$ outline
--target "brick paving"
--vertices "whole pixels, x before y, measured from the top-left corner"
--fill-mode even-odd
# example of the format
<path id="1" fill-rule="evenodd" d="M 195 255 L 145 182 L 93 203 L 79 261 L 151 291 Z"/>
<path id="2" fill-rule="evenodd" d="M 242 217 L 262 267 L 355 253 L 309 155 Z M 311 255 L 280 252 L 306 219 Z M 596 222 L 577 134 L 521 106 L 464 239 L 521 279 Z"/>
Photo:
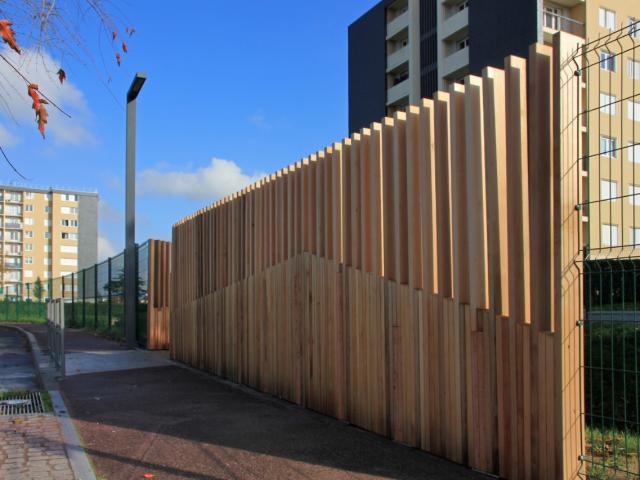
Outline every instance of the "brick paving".
<path id="1" fill-rule="evenodd" d="M 44 415 L 0 417 L 0 478 L 4 480 L 32 480 L 41 479 L 74 480 L 74 475 L 67 456 L 58 419 L 54 415 L 42 414 Z"/>

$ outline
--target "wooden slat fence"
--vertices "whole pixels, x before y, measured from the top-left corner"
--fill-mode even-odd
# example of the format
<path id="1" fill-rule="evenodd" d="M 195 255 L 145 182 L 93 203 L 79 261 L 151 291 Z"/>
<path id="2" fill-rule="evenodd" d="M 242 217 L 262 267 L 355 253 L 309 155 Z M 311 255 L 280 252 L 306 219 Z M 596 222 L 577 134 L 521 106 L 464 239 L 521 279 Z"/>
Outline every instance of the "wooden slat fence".
<path id="1" fill-rule="evenodd" d="M 574 164 L 558 143 L 577 140 L 560 127 L 571 120 L 571 107 L 561 107 L 563 60 L 575 38 L 559 35 L 555 49 L 534 44 L 527 59 L 508 57 L 503 69 L 489 68 L 446 91 L 381 121 L 190 216 L 174 226 L 172 258 L 171 354 L 175 359 L 338 418 L 401 442 L 506 478 L 571 478 L 579 466 L 579 368 L 578 297 L 572 267 L 579 248 L 571 236 L 579 192 L 569 191 Z"/>
<path id="2" fill-rule="evenodd" d="M 147 343 L 146 348 L 150 350 L 158 350 L 169 349 L 170 337 L 169 331 L 170 327 L 170 309 L 169 305 L 170 299 L 170 265 L 171 243 L 166 241 L 156 240 L 149 240 L 148 282 L 147 289 L 148 300 L 147 307 Z"/>

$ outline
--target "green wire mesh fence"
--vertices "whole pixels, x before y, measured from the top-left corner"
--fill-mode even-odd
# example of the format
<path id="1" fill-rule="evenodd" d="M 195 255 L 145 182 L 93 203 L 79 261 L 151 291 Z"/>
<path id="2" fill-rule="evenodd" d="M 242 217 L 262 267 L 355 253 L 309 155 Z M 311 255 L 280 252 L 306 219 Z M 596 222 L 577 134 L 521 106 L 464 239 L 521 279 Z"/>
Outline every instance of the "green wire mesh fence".
<path id="1" fill-rule="evenodd" d="M 24 286 L 25 296 L 6 296 L 0 303 L 0 322 L 46 322 L 46 298 L 63 298 L 65 303 L 65 319 L 68 327 L 86 329 L 119 340 L 125 338 L 124 321 L 124 252 L 102 262 L 72 274 L 45 281 L 38 281 Z M 138 342 L 142 345 L 146 344 L 147 304 L 147 294 L 149 255 L 148 241 L 136 247 L 137 283 L 137 318 Z"/>

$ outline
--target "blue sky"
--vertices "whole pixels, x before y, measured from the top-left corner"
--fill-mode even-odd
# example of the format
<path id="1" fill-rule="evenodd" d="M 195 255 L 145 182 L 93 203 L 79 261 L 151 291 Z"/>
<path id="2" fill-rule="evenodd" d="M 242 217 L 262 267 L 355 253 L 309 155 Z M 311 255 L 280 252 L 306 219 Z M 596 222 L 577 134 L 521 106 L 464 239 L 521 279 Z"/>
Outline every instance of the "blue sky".
<path id="1" fill-rule="evenodd" d="M 137 163 L 138 179 L 137 212 L 137 241 L 153 238 L 170 239 L 172 223 L 263 173 L 270 173 L 344 137 L 347 132 L 347 26 L 376 2 L 372 0 L 327 0 L 319 2 L 281 1 L 234 2 L 214 0 L 187 0 L 179 3 L 138 0 L 121 4 L 136 33 L 128 42 L 129 52 L 118 69 L 108 48 L 94 48 L 95 65 L 108 64 L 112 81 L 107 85 L 108 74 L 91 63 L 64 63 L 69 80 L 62 88 L 40 67 L 29 62 L 25 67 L 47 93 L 73 115 L 71 121 L 52 112 L 46 141 L 39 137 L 26 98 L 16 98 L 12 90 L 1 91 L 12 106 L 12 117 L 0 110 L 0 143 L 32 185 L 98 190 L 100 197 L 100 250 L 102 256 L 117 252 L 123 247 L 124 177 L 124 97 L 135 71 L 145 71 L 149 78 L 139 98 Z M 23 182 L 4 164 L 0 164 L 0 182 Z M 98 36 L 93 25 L 86 27 L 90 40 Z"/>

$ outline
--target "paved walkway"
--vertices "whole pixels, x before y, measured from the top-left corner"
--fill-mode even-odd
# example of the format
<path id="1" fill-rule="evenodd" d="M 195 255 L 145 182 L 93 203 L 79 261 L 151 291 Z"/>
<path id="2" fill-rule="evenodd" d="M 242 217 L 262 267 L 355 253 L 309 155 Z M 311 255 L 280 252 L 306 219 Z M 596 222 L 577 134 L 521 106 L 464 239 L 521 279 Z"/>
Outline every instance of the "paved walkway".
<path id="1" fill-rule="evenodd" d="M 153 478 L 157 480 L 208 479 L 268 480 L 273 479 L 341 479 L 456 480 L 489 478 L 463 467 L 395 443 L 389 440 L 295 405 L 169 362 L 163 354 L 126 350 L 120 345 L 82 331 L 68 331 L 67 366 L 74 356 L 79 362 L 58 385 L 76 429 L 99 477 L 108 480 Z M 17 431 L 13 433 L 12 441 L 19 445 L 27 445 L 25 454 L 20 457 L 19 449 L 14 449 L 12 458 L 21 458 L 21 469 L 30 463 L 32 454 L 48 458 L 40 448 L 56 448 L 36 431 L 47 431 L 44 426 L 25 427 L 25 431 L 43 442 L 36 444 Z M 25 326 L 36 336 L 43 347 L 46 339 L 40 326 Z M 46 462 L 37 467 L 48 473 L 52 467 Z M 85 373 L 96 369 L 104 370 L 98 373 Z"/>
<path id="2" fill-rule="evenodd" d="M 28 340 L 19 332 L 15 330 L 7 328 L 0 328 L 0 391 L 6 391 L 25 390 L 30 391 L 38 389 L 38 384 L 36 372 L 34 368 Z"/>
<path id="3" fill-rule="evenodd" d="M 426 480 L 481 479 L 489 478 L 470 470 L 305 409 L 182 367 L 165 367 L 71 376 L 61 382 L 61 389 L 78 430 L 99 477 L 107 479 L 136 479 L 148 473 L 161 480 L 195 479 L 315 479 L 422 479 Z"/>
<path id="4" fill-rule="evenodd" d="M 0 417 L 0 478 L 7 480 L 47 479 L 68 480 L 74 480 L 75 478 L 67 456 L 58 420 L 55 416 L 48 414 L 43 415 Z"/>
<path id="5" fill-rule="evenodd" d="M 52 414 L 37 414 L 39 415 L 0 416 L 0 478 L 4 480 L 47 479 L 71 480 L 75 478 L 68 458 L 58 418 Z M 34 391 L 39 389 L 38 378 L 33 364 L 29 341 L 21 333 L 11 329 L 0 327 L 0 391 L 8 391 L 23 390 Z"/>

